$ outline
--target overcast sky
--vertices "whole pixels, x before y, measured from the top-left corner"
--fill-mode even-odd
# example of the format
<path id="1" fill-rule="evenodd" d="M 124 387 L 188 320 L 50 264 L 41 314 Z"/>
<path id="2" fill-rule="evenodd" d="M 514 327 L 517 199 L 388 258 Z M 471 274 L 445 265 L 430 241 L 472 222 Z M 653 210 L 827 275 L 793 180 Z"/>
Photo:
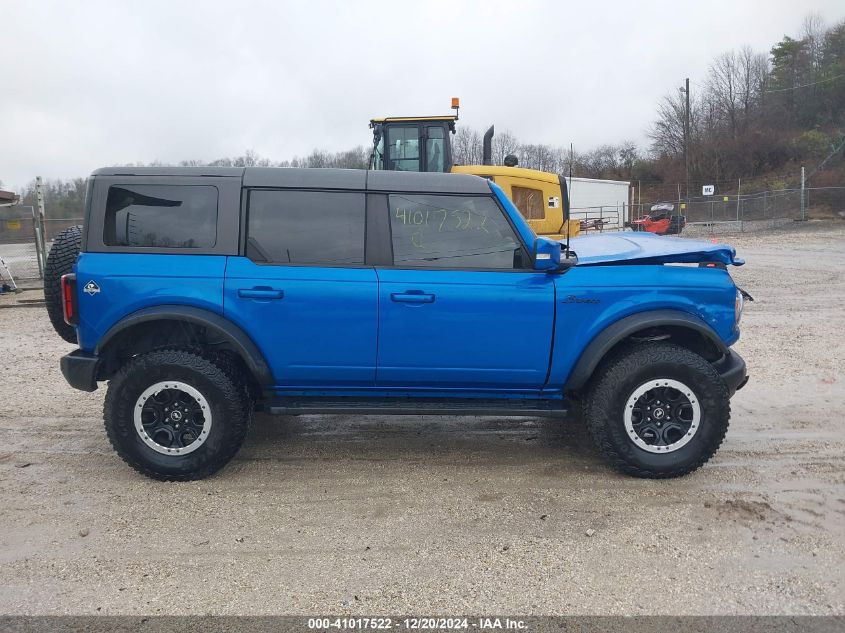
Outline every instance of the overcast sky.
<path id="1" fill-rule="evenodd" d="M 49 178 L 83 176 L 98 167 L 114 163 L 211 159 L 241 154 L 248 148 L 275 160 L 305 155 L 315 148 L 339 150 L 370 142 L 369 120 L 372 116 L 449 114 L 450 96 L 461 97 L 461 124 L 481 128 L 491 123 L 527 142 L 567 145 L 571 140 L 579 150 L 628 138 L 644 145 L 658 97 L 682 84 L 685 75 L 700 85 L 713 56 L 746 43 L 764 52 L 785 34 L 798 35 L 805 14 L 817 10 L 828 24 L 845 18 L 843 0 L 726 0 L 655 2 L 562 1 L 332 2 L 176 1 L 43 2 L 38 0 L 0 0 L 0 181 L 17 188 L 39 175 Z"/>

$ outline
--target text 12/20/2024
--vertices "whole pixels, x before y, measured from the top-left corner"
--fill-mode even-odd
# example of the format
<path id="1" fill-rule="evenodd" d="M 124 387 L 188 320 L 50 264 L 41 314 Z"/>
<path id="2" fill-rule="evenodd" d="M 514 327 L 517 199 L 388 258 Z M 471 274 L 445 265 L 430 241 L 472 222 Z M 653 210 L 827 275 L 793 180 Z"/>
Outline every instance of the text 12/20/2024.
<path id="1" fill-rule="evenodd" d="M 524 631 L 529 628 L 524 620 L 501 617 L 401 617 L 397 618 L 389 617 L 318 617 L 308 619 L 308 629 L 318 631 L 345 630 L 391 630 L 395 629 L 410 630 L 471 630 L 486 631 L 503 630 Z"/>

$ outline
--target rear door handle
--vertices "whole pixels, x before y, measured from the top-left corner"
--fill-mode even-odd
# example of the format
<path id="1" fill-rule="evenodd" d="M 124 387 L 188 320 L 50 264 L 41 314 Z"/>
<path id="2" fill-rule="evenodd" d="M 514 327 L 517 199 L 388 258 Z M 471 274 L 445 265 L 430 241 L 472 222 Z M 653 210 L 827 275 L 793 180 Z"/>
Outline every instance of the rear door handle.
<path id="1" fill-rule="evenodd" d="M 278 300 L 284 298 L 284 291 L 280 289 L 275 289 L 267 287 L 257 287 L 253 288 L 243 288 L 238 290 L 238 295 L 240 298 L 251 299 Z"/>
<path id="2" fill-rule="evenodd" d="M 428 294 L 417 291 L 409 291 L 404 293 L 391 293 L 390 297 L 392 301 L 397 302 L 421 304 L 428 303 L 433 303 L 435 299 L 435 294 Z"/>

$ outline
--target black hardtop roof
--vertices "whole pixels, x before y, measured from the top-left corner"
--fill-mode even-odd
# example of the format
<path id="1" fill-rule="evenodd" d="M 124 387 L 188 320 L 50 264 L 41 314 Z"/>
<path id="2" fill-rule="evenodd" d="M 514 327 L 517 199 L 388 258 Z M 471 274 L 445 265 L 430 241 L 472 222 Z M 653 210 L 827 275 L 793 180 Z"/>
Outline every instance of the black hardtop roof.
<path id="1" fill-rule="evenodd" d="M 373 170 L 317 168 L 230 167 L 106 167 L 92 172 L 96 176 L 125 176 L 242 177 L 244 187 L 265 187 L 361 190 L 471 194 L 490 194 L 490 189 L 486 179 L 468 174 L 426 173 Z"/>
<path id="2" fill-rule="evenodd" d="M 207 176 L 216 177 L 241 177 L 246 170 L 242 167 L 223 167 L 213 166 L 191 167 L 150 167 L 117 166 L 100 168 L 91 173 L 95 176 L 174 176 L 197 177 Z"/>

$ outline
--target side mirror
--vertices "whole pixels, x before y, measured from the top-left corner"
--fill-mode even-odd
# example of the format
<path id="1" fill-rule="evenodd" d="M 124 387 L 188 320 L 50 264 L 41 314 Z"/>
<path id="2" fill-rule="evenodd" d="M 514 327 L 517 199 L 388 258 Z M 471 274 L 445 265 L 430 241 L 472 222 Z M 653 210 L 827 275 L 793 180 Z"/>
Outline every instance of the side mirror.
<path id="1" fill-rule="evenodd" d="M 559 242 L 543 237 L 538 237 L 535 241 L 533 259 L 533 268 L 536 270 L 542 270 L 550 272 L 554 272 L 562 269 L 562 246 Z"/>
<path id="2" fill-rule="evenodd" d="M 543 237 L 538 237 L 535 241 L 533 259 L 533 268 L 536 270 L 541 270 L 549 272 L 556 272 L 568 269 L 577 264 L 577 258 L 573 257 L 563 257 L 562 252 L 563 248 L 560 242 Z"/>

